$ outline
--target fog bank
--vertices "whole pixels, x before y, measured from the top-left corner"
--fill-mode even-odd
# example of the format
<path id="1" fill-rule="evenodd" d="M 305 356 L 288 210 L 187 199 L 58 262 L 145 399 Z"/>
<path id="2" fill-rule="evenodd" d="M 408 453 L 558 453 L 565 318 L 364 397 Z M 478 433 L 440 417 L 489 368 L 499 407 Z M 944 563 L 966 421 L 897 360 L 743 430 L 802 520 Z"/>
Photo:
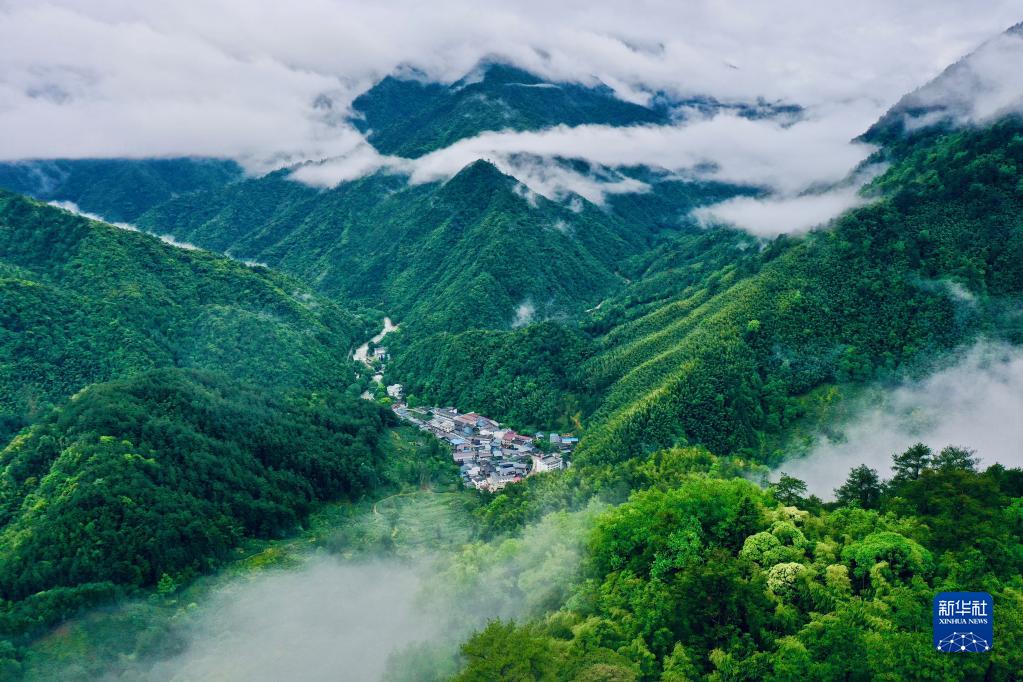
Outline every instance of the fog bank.
<path id="1" fill-rule="evenodd" d="M 324 557 L 296 571 L 276 571 L 238 580 L 217 591 L 201 608 L 194 624 L 189 631 L 189 645 L 181 655 L 157 663 L 145 677 L 157 680 L 232 680 L 259 681 L 300 680 L 363 681 L 380 679 L 391 651 L 430 635 L 430 622 L 415 606 L 415 597 L 420 587 L 420 579 L 413 568 L 393 562 L 375 561 L 357 564 Z"/>
<path id="2" fill-rule="evenodd" d="M 922 380 L 903 384 L 863 411 L 843 429 L 841 439 L 823 436 L 807 457 L 786 462 L 780 469 L 807 482 L 809 492 L 826 499 L 833 499 L 833 490 L 844 482 L 851 468 L 864 464 L 879 471 L 882 477 L 890 477 L 891 454 L 903 451 L 916 442 L 923 442 L 937 450 L 950 444 L 975 449 L 983 467 L 997 462 L 1011 468 L 1023 465 L 1023 351 L 1000 344 L 980 343 L 964 352 L 954 364 Z"/>

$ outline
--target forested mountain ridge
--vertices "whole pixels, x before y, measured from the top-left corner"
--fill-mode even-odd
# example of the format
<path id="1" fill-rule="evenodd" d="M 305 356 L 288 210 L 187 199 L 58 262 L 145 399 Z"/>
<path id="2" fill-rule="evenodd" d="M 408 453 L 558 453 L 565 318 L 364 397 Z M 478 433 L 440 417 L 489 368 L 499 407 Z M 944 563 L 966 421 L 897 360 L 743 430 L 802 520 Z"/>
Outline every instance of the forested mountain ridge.
<path id="1" fill-rule="evenodd" d="M 318 501 L 356 499 L 384 483 L 384 428 L 396 422 L 392 414 L 371 403 L 334 393 L 284 393 L 197 370 L 158 369 L 108 383 L 90 385 L 14 438 L 0 453 L 0 597 L 0 632 L 13 636 L 27 633 L 74 613 L 84 605 L 105 602 L 124 590 L 155 585 L 159 579 L 182 581 L 215 568 L 245 537 L 272 537 L 293 531 Z"/>
<path id="2" fill-rule="evenodd" d="M 595 342 L 575 380 L 602 394 L 578 454 L 580 460 L 613 461 L 681 442 L 702 443 L 719 453 L 741 453 L 769 462 L 779 454 L 762 448 L 762 435 L 781 431 L 802 413 L 797 397 L 822 384 L 871 381 L 972 339 L 982 333 L 1021 341 L 1018 323 L 1001 314 L 1023 296 L 1023 206 L 1018 187 L 1023 159 L 1023 124 L 1011 117 L 987 128 L 954 130 L 938 136 L 924 136 L 875 182 L 876 201 L 839 219 L 833 227 L 767 251 L 753 275 L 735 271 L 710 284 L 696 284 L 688 296 L 619 323 Z M 963 286 L 976 300 L 965 305 L 954 287 Z"/>
<path id="3" fill-rule="evenodd" d="M 573 207 L 535 195 L 482 159 L 464 168 L 448 182 L 408 185 L 404 176 L 379 173 L 323 191 L 289 180 L 285 172 L 171 200 L 139 217 L 138 226 L 208 248 L 261 262 L 299 277 L 327 296 L 377 307 L 425 333 L 480 328 L 506 329 L 516 321 L 521 305 L 534 311 L 536 319 L 575 316 L 621 286 L 637 267 L 630 259 L 641 258 L 665 233 L 696 229 L 694 220 L 685 216 L 692 207 L 743 191 L 739 188 L 709 183 L 659 182 L 651 193 L 651 203 L 638 205 L 622 200 L 601 208 L 578 197 Z"/>
<path id="4" fill-rule="evenodd" d="M 72 202 L 84 211 L 99 215 L 110 221 L 131 222 L 145 211 L 176 196 L 195 191 L 212 189 L 240 179 L 243 172 L 236 162 L 228 160 L 196 158 L 173 158 L 169 159 L 67 159 L 0 162 L 0 188 L 48 201 Z"/>
<path id="5" fill-rule="evenodd" d="M 91 604 L 155 584 L 164 574 L 180 581 L 213 569 L 245 538 L 291 534 L 315 505 L 327 500 L 358 499 L 392 482 L 384 444 L 385 430 L 397 423 L 391 413 L 358 398 L 368 378 L 358 382 L 350 351 L 380 323 L 376 313 L 350 313 L 286 276 L 203 251 L 172 246 L 151 235 L 109 225 L 0 190 L 0 385 L 3 447 L 0 456 L 0 632 L 20 639 Z"/>
<path id="6" fill-rule="evenodd" d="M 232 377 L 264 384 L 343 390 L 354 381 L 354 369 L 347 355 L 375 323 L 315 296 L 301 284 L 263 268 L 248 266 L 211 253 L 172 247 L 149 235 L 115 228 L 15 195 L 0 191 L 0 355 L 2 359 L 0 413 L 3 439 L 45 412 L 48 406 L 65 398 L 91 383 L 123 377 L 157 367 L 192 367 L 216 369 Z"/>
<path id="7" fill-rule="evenodd" d="M 381 153 L 413 158 L 487 131 L 504 130 L 535 130 L 558 125 L 605 124 L 610 125 L 665 124 L 671 119 L 670 108 L 664 102 L 648 107 L 618 99 L 608 86 L 587 87 L 579 84 L 548 82 L 524 70 L 499 62 L 484 62 L 465 77 L 450 85 L 426 81 L 411 74 L 407 77 L 388 76 L 353 101 L 354 122 Z"/>
<path id="8" fill-rule="evenodd" d="M 551 81 L 518 67 L 500 61 L 484 60 L 462 78 L 450 84 L 429 81 L 423 74 L 413 71 L 385 77 L 353 101 L 353 124 L 366 134 L 369 141 L 380 153 L 415 158 L 485 132 L 498 131 L 536 131 L 556 126 L 601 125 L 619 126 L 667 124 L 697 112 L 705 115 L 727 110 L 748 118 L 799 116 L 799 105 L 758 100 L 753 102 L 722 102 L 707 96 L 671 97 L 662 92 L 646 93 L 647 101 L 642 104 L 621 99 L 608 85 Z"/>

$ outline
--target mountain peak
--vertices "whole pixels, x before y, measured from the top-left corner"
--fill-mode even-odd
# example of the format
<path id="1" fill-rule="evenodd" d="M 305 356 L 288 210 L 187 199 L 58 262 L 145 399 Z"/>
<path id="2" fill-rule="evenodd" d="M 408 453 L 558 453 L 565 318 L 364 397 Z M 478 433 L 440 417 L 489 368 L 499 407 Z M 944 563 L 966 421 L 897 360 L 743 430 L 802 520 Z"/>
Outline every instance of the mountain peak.
<path id="1" fill-rule="evenodd" d="M 883 142 L 904 134 L 940 126 L 980 123 L 1023 111 L 1023 21 L 985 42 L 972 52 L 949 66 L 939 75 L 924 85 L 902 97 L 881 119 L 864 134 L 863 139 L 870 142 Z"/>
<path id="2" fill-rule="evenodd" d="M 664 107 L 652 108 L 620 100 L 605 84 L 592 87 L 574 83 L 554 83 L 506 62 L 488 59 L 481 62 L 463 78 L 450 85 L 425 81 L 421 77 L 404 78 L 402 74 L 387 77 L 354 100 L 353 108 L 359 115 L 352 123 L 366 134 L 371 144 L 382 153 L 410 157 L 417 157 L 486 131 L 515 130 L 538 130 L 562 124 L 572 126 L 585 124 L 626 125 L 666 123 L 671 119 Z"/>

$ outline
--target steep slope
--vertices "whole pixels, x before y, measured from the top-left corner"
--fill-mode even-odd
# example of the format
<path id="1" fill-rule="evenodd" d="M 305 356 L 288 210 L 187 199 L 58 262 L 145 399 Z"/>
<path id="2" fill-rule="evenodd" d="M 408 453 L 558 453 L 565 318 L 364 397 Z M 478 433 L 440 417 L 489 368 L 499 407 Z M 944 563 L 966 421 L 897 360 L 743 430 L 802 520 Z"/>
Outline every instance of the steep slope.
<path id="1" fill-rule="evenodd" d="M 344 388 L 354 380 L 348 352 L 373 324 L 313 295 L 305 286 L 263 268 L 252 268 L 212 254 L 172 247 L 149 235 L 118 229 L 0 190 L 0 440 L 6 441 L 14 431 L 44 412 L 47 406 L 90 384 L 165 366 L 217 368 L 230 376 L 269 385 Z"/>
<path id="2" fill-rule="evenodd" d="M 318 500 L 356 498 L 372 490 L 383 481 L 384 452 L 381 435 L 395 417 L 369 402 L 328 393 L 285 396 L 266 388 L 237 383 L 219 375 L 191 370 L 161 369 L 114 382 L 90 386 L 14 439 L 0 454 L 0 634 L 22 633 L 59 619 L 86 604 L 107 600 L 120 590 L 156 584 L 160 579 L 181 581 L 209 570 L 247 537 L 272 537 L 292 531 Z"/>
<path id="3" fill-rule="evenodd" d="M 97 159 L 0 162 L 0 188 L 48 201 L 71 201 L 82 210 L 102 216 L 109 221 L 130 222 L 149 208 L 185 193 L 216 188 L 240 179 L 242 175 L 242 169 L 233 161 L 213 159 L 174 158 L 170 159 Z"/>
<path id="4" fill-rule="evenodd" d="M 359 116 L 352 122 L 368 135 L 369 141 L 382 153 L 408 157 L 416 157 L 490 130 L 534 130 L 559 125 L 602 124 L 614 125 L 663 124 L 671 119 L 667 106 L 647 107 L 619 100 L 607 86 L 588 87 L 577 84 L 549 82 L 516 67 L 498 63 L 484 63 L 468 76 L 450 85 L 417 79 L 388 76 L 354 101 L 352 106 Z"/>
<path id="5" fill-rule="evenodd" d="M 948 67 L 938 76 L 914 91 L 905 95 L 876 123 L 862 136 L 866 141 L 898 147 L 907 135 L 911 138 L 921 134 L 938 133 L 957 126 L 988 123 L 1008 114 L 1023 111 L 1023 82 L 1018 75 L 1023 61 L 1023 22 L 986 41 L 974 51 Z"/>
<path id="6" fill-rule="evenodd" d="M 680 441 L 700 442 L 721 453 L 743 452 L 769 461 L 776 454 L 762 449 L 761 435 L 782 429 L 799 415 L 798 396 L 823 383 L 876 379 L 984 332 L 1022 341 L 1017 319 L 999 313 L 1023 293 L 1023 202 L 1019 190 L 1023 165 L 1023 125 L 1012 117 L 986 129 L 963 129 L 917 139 L 875 185 L 879 200 L 840 219 L 833 229 L 811 235 L 781 252 L 752 277 L 737 279 L 720 292 L 705 290 L 611 330 L 601 341 L 603 348 L 587 363 L 586 374 L 598 389 L 606 387 L 606 399 L 592 419 L 593 428 L 580 447 L 580 457 L 594 461 L 617 460 Z M 969 292 L 965 303 L 959 286 Z"/>
<path id="7" fill-rule="evenodd" d="M 620 201 L 602 209 L 580 198 L 566 205 L 533 194 L 488 163 L 479 160 L 445 183 L 409 185 L 403 176 L 379 174 L 339 185 L 332 190 L 315 190 L 288 180 L 284 172 L 173 200 L 154 209 L 138 219 L 140 227 L 279 268 L 304 280 L 330 296 L 372 305 L 428 331 L 457 331 L 470 328 L 506 328 L 531 309 L 536 319 L 572 315 L 598 303 L 633 273 L 630 259 L 648 250 L 662 233 L 694 227 L 685 223 L 683 209 L 739 190 L 725 186 L 665 182 L 650 192 L 651 203 Z M 676 214 L 662 205 L 674 201 Z"/>

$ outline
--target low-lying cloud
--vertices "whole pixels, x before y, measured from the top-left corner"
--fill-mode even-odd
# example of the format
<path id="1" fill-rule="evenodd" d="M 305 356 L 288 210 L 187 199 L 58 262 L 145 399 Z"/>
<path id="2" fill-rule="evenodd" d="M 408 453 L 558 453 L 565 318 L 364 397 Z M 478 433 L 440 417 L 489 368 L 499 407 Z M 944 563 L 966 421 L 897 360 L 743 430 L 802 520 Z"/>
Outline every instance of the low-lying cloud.
<path id="1" fill-rule="evenodd" d="M 576 195 L 600 205 L 608 194 L 649 191 L 647 183 L 618 174 L 615 169 L 639 166 L 653 167 L 678 177 L 759 187 L 776 194 L 766 199 L 734 200 L 705 211 L 701 216 L 732 223 L 760 234 L 800 231 L 825 221 L 859 202 L 854 188 L 841 188 L 824 194 L 799 195 L 817 187 L 834 185 L 848 176 L 874 149 L 869 145 L 850 142 L 872 118 L 873 114 L 847 107 L 813 114 L 795 123 L 766 119 L 751 120 L 729 112 L 670 125 L 609 126 L 603 125 L 560 126 L 540 131 L 517 132 L 513 131 L 488 132 L 458 142 L 414 160 L 380 155 L 365 144 L 345 157 L 301 167 L 292 173 L 293 179 L 319 186 L 331 186 L 377 170 L 406 174 L 412 184 L 447 180 L 473 161 L 484 158 L 537 193 L 554 200 Z M 603 173 L 583 172 L 560 162 L 564 159 L 582 160 Z"/>
<path id="2" fill-rule="evenodd" d="M 181 655 L 155 664 L 144 676 L 153 680 L 255 680 L 364 681 L 381 679 L 389 656 L 400 647 L 432 635 L 431 620 L 416 607 L 416 596 L 421 586 L 421 578 L 412 568 L 393 562 L 348 563 L 333 559 L 319 559 L 296 571 L 277 571 L 232 583 L 213 595 L 189 630 L 187 647 Z"/>
<path id="3" fill-rule="evenodd" d="M 732 225 L 763 237 L 800 233 L 826 223 L 840 214 L 865 202 L 854 187 L 817 194 L 810 194 L 793 197 L 738 197 L 693 211 L 693 214 L 702 225 L 721 224 Z"/>
<path id="4" fill-rule="evenodd" d="M 292 558 L 289 567 L 235 572 L 217 578 L 205 589 L 187 591 L 149 602 L 132 602 L 103 609 L 66 626 L 73 635 L 97 646 L 87 668 L 95 679 L 142 679 L 158 681 L 213 680 L 257 682 L 287 680 L 370 682 L 374 680 L 446 679 L 458 671 L 460 644 L 491 619 L 527 619 L 562 604 L 579 579 L 589 531 L 607 506 L 593 501 L 584 510 L 552 512 L 514 537 L 483 543 L 432 547 L 436 528 L 402 523 L 378 528 L 385 538 L 399 537 L 400 547 L 377 553 L 361 522 L 339 528 L 337 549 L 356 558 L 323 553 Z M 40 677 L 60 679 L 82 676 L 76 660 L 61 655 L 32 662 L 31 672 Z M 361 549 L 348 544 L 354 538 L 370 543 Z"/>
<path id="5" fill-rule="evenodd" d="M 200 251 L 205 250 L 192 243 L 179 240 L 168 234 L 151 233 L 143 230 L 131 223 L 108 220 L 101 216 L 81 209 L 74 201 L 49 201 L 50 205 L 86 218 L 104 223 L 123 230 L 134 232 L 141 232 L 155 237 L 167 245 L 190 251 Z M 226 257 L 253 268 L 267 268 L 267 264 L 256 261 L 238 258 L 228 253 L 223 253 Z"/>
<path id="6" fill-rule="evenodd" d="M 770 238 L 783 234 L 797 234 L 826 225 L 832 220 L 849 210 L 868 203 L 871 199 L 859 193 L 862 187 L 886 169 L 885 164 L 870 164 L 858 168 L 846 180 L 823 191 L 810 191 L 792 196 L 781 193 L 775 193 L 764 196 L 740 196 L 715 204 L 695 209 L 692 214 L 702 226 L 708 226 L 724 224 L 740 228 L 758 236 Z"/>
<path id="7" fill-rule="evenodd" d="M 533 157 L 581 159 L 610 168 L 644 165 L 726 182 L 767 187 L 790 193 L 801 191 L 814 184 L 836 182 L 843 178 L 871 152 L 871 146 L 848 142 L 863 128 L 865 117 L 862 112 L 836 110 L 792 125 L 785 125 L 772 120 L 751 120 L 727 113 L 677 125 L 616 127 L 599 125 L 563 126 L 537 132 L 491 132 L 460 141 L 415 161 L 411 176 L 412 182 L 426 182 L 449 177 L 474 159 L 489 159 L 500 165 L 514 166 L 516 155 L 526 154 Z"/>
<path id="8" fill-rule="evenodd" d="M 844 428 L 841 439 L 823 438 L 807 457 L 786 462 L 781 468 L 788 473 L 807 482 L 809 491 L 826 499 L 833 499 L 833 489 L 842 484 L 851 468 L 864 464 L 876 469 L 885 477 L 890 476 L 891 454 L 903 452 L 915 442 L 923 442 L 937 450 L 951 444 L 975 449 L 984 466 L 997 462 L 1009 467 L 1023 466 L 1023 377 L 1023 351 L 999 344 L 980 343 L 962 354 L 958 362 L 922 380 L 905 384 L 888 393 L 875 405 L 863 411 Z"/>

